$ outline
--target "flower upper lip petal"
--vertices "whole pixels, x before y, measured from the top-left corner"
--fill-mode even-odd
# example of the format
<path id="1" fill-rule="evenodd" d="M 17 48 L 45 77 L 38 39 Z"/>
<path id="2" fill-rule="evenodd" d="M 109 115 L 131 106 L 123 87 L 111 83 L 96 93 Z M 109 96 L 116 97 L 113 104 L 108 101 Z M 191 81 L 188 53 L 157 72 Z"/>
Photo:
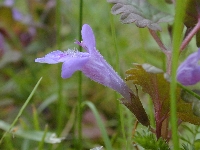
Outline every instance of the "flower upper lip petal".
<path id="1" fill-rule="evenodd" d="M 57 50 L 55 51 L 54 51 L 44 56 L 45 57 L 35 59 L 35 62 L 43 63 L 54 64 L 61 62 L 64 62 L 66 58 L 67 57 L 68 57 L 64 52 Z"/>
<path id="2" fill-rule="evenodd" d="M 80 43 L 84 44 L 82 46 L 90 53 L 93 51 L 96 46 L 95 37 L 92 30 L 90 26 L 86 24 L 84 24 L 81 31 L 83 42 Z"/>
<path id="3" fill-rule="evenodd" d="M 44 56 L 45 57 L 35 59 L 35 62 L 43 63 L 54 64 L 67 61 L 69 58 L 74 57 L 80 58 L 85 57 L 89 57 L 89 53 L 76 51 L 74 50 L 69 50 L 65 52 L 64 52 L 57 50 L 55 51 L 54 51 Z"/>

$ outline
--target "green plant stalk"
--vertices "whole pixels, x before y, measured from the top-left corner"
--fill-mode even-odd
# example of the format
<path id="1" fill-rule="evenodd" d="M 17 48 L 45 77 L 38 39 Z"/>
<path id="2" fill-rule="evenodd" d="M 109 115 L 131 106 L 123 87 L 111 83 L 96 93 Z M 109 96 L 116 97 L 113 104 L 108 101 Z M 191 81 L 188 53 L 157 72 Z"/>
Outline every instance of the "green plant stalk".
<path id="1" fill-rule="evenodd" d="M 147 60 L 148 54 L 146 50 L 146 46 L 147 40 L 146 36 L 147 34 L 146 30 L 142 30 L 141 28 L 137 28 L 138 32 L 139 30 L 139 34 L 140 46 L 141 44 L 140 48 L 142 53 L 141 53 L 143 57 L 142 56 L 144 63 L 145 61 L 145 63 L 149 61 Z"/>
<path id="2" fill-rule="evenodd" d="M 83 149 L 82 148 L 82 106 L 81 108 L 82 100 L 82 74 L 80 71 L 78 75 L 79 76 L 78 85 L 78 102 L 77 113 L 78 123 L 77 121 L 78 127 L 78 145 L 77 145 L 79 150 Z M 81 38 L 81 36 L 82 23 L 83 17 L 83 0 L 80 0 L 79 3 L 79 41 L 83 40 Z M 79 47 L 79 51 L 82 51 L 82 47 Z"/>
<path id="3" fill-rule="evenodd" d="M 194 92 L 182 85 L 183 84 L 178 83 L 178 87 L 179 86 L 186 91 L 199 100 L 200 100 L 200 96 Z"/>
<path id="4" fill-rule="evenodd" d="M 64 127 L 64 123 L 65 119 L 64 118 L 66 110 L 65 105 L 64 99 L 62 95 L 63 87 L 63 80 L 60 75 L 60 73 L 59 73 L 57 78 L 58 82 L 58 93 L 57 110 L 57 133 L 59 136 L 62 130 L 63 125 Z M 56 0 L 56 41 L 57 49 L 61 49 L 61 36 L 60 32 L 61 28 L 61 0 Z M 58 70 L 61 70 L 61 66 L 60 63 L 58 66 Z"/>
<path id="5" fill-rule="evenodd" d="M 44 133 L 42 137 L 42 139 L 39 143 L 38 150 L 43 150 L 44 148 L 45 137 L 46 137 L 48 130 L 48 125 L 45 125 L 45 128 Z"/>
<path id="6" fill-rule="evenodd" d="M 132 136 L 133 131 L 132 133 L 133 127 L 133 114 L 127 109 L 126 108 L 127 120 L 126 118 L 127 128 L 128 128 L 127 131 L 126 148 L 126 150 L 132 150 L 133 148 L 132 143 L 133 141 L 132 140 L 133 134 Z M 136 119 L 135 120 L 136 122 Z"/>
<path id="7" fill-rule="evenodd" d="M 83 102 L 81 106 L 84 107 L 86 105 L 91 109 L 94 115 L 97 122 L 97 124 L 99 128 L 103 138 L 103 140 L 105 144 L 105 149 L 108 150 L 112 150 L 112 147 L 111 142 L 109 138 L 105 127 L 103 122 L 102 121 L 102 120 L 96 108 L 93 103 L 89 102 L 90 101 L 86 101 L 84 102 Z"/>
<path id="8" fill-rule="evenodd" d="M 116 60 L 115 65 L 115 69 L 118 73 L 120 71 L 119 66 L 119 53 L 117 47 L 116 37 L 116 33 L 114 23 L 113 16 L 110 12 L 110 22 L 111 26 L 112 38 L 114 46 L 116 57 L 115 56 Z M 119 129 L 121 130 L 124 141 L 126 141 L 125 130 L 124 124 L 125 124 L 124 120 L 123 109 L 120 102 L 121 101 L 117 101 L 117 110 L 119 110 L 119 118 L 118 116 L 120 124 Z M 117 94 L 115 95 L 116 99 L 118 98 Z"/>
<path id="9" fill-rule="evenodd" d="M 11 125 L 7 131 L 5 132 L 0 140 L 0 144 L 1 144 L 4 138 L 7 134 L 7 133 L 11 131 L 11 130 L 19 119 L 19 118 L 22 114 L 24 110 L 30 101 L 32 97 L 40 83 L 42 79 L 42 76 L 37 83 L 34 88 L 25 102 L 21 108 L 19 112 Z"/>
<path id="10" fill-rule="evenodd" d="M 34 105 L 32 105 L 33 115 L 33 119 L 34 129 L 38 131 L 40 130 L 39 122 L 37 110 Z"/>
<path id="11" fill-rule="evenodd" d="M 121 130 L 124 141 L 126 141 L 125 127 L 124 114 L 123 108 L 122 107 L 120 101 L 117 101 L 117 108 L 119 111 L 119 115 L 120 127 L 118 127 L 122 129 Z"/>
<path id="12" fill-rule="evenodd" d="M 61 46 L 61 34 L 60 36 L 61 30 L 61 0 L 56 0 L 56 45 L 60 50 Z"/>
<path id="13" fill-rule="evenodd" d="M 176 0 L 175 17 L 173 29 L 173 47 L 172 56 L 171 71 L 171 75 L 170 94 L 170 110 L 172 133 L 172 140 L 174 148 L 172 149 L 177 150 L 179 150 L 179 141 L 178 134 L 177 117 L 177 108 L 176 103 L 177 105 L 176 93 L 177 85 L 176 76 L 176 72 L 178 65 L 178 60 L 180 48 L 182 38 L 183 24 L 184 8 L 184 4 L 183 0 Z"/>

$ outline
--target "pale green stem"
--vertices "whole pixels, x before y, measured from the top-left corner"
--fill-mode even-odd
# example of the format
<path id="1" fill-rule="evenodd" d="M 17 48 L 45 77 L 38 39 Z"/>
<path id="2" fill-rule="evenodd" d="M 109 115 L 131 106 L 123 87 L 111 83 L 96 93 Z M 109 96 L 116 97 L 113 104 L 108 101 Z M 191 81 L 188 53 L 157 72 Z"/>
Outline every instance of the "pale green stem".
<path id="1" fill-rule="evenodd" d="M 172 58 L 171 71 L 171 75 L 170 94 L 170 110 L 172 133 L 172 140 L 174 148 L 172 149 L 177 150 L 179 150 L 179 140 L 178 133 L 177 116 L 177 104 L 176 93 L 177 85 L 176 76 L 176 72 L 178 65 L 178 60 L 180 49 L 180 47 L 182 39 L 183 24 L 184 8 L 183 10 L 185 3 L 181 0 L 176 0 L 175 18 L 174 22 L 173 31 L 173 45 Z"/>
<path id="2" fill-rule="evenodd" d="M 57 78 L 58 82 L 58 94 L 57 111 L 57 134 L 59 135 L 61 133 L 62 129 L 63 125 L 64 127 L 64 123 L 65 119 L 64 118 L 66 110 L 65 105 L 65 103 L 62 95 L 63 85 L 63 79 L 61 77 L 60 73 L 59 73 Z M 61 27 L 61 0 L 57 0 L 56 3 L 56 41 L 57 49 L 61 49 L 61 37 L 60 33 Z M 61 69 L 61 65 L 58 65 L 59 69 L 60 71 Z"/>
<path id="3" fill-rule="evenodd" d="M 78 108 L 77 112 L 78 124 L 78 149 L 81 150 L 82 148 L 82 106 L 81 108 L 82 100 L 82 74 L 83 73 L 79 72 L 78 88 L 78 105 L 77 110 Z M 80 0 L 79 3 L 79 41 L 81 41 L 81 30 L 82 26 L 83 14 L 83 0 Z M 79 47 L 79 51 L 82 51 L 82 47 Z"/>

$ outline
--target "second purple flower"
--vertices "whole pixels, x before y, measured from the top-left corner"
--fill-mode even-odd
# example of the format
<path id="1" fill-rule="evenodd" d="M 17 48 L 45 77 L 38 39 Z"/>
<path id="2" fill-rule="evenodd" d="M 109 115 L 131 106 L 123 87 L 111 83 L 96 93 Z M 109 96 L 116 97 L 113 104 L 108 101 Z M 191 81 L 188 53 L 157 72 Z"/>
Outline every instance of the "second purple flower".
<path id="1" fill-rule="evenodd" d="M 177 80 L 182 84 L 187 86 L 188 85 L 193 85 L 200 81 L 200 63 L 199 65 L 200 57 L 200 49 L 198 49 L 198 51 L 193 53 L 190 55 L 188 57 L 178 68 L 177 73 Z"/>

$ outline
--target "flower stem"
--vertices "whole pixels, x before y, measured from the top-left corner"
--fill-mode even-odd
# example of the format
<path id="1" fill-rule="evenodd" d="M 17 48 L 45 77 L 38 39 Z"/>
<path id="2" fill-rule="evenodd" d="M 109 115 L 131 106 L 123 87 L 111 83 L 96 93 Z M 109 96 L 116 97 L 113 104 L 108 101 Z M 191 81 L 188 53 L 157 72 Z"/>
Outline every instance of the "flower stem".
<path id="1" fill-rule="evenodd" d="M 82 106 L 81 108 L 82 100 L 82 74 L 83 73 L 79 72 L 78 88 L 78 106 L 77 110 L 78 108 L 77 112 L 78 124 L 78 145 L 77 145 L 79 150 L 83 149 L 82 148 Z M 81 30 L 82 26 L 83 14 L 83 0 L 80 0 L 79 3 L 79 41 L 81 41 Z M 80 51 L 82 51 L 82 47 L 80 45 L 79 50 Z"/>
<path id="2" fill-rule="evenodd" d="M 65 118 L 64 120 L 65 112 L 65 106 L 64 102 L 65 103 L 62 95 L 63 85 L 62 78 L 60 76 L 60 72 L 58 75 L 58 95 L 57 112 L 57 133 L 59 136 L 62 130 L 62 128 L 64 124 Z M 61 49 L 61 37 L 60 33 L 61 27 L 61 0 L 57 0 L 56 3 L 56 39 L 57 49 Z M 58 65 L 60 71 L 61 68 L 61 65 Z"/>
<path id="3" fill-rule="evenodd" d="M 174 148 L 172 149 L 177 150 L 179 150 L 179 140 L 178 136 L 177 115 L 177 104 L 176 93 L 177 85 L 176 76 L 176 72 L 178 65 L 178 60 L 180 48 L 181 43 L 182 39 L 183 24 L 184 8 L 183 10 L 185 3 L 181 0 L 176 0 L 175 17 L 173 29 L 173 45 L 172 58 L 171 71 L 171 75 L 170 94 L 170 112 L 172 132 L 172 140 Z"/>
<path id="4" fill-rule="evenodd" d="M 149 31 L 151 35 L 154 39 L 164 54 L 166 55 L 168 54 L 167 50 L 168 51 L 167 49 L 161 40 L 158 36 L 156 32 L 156 31 L 149 29 Z"/>
<path id="5" fill-rule="evenodd" d="M 166 71 L 169 75 L 171 72 L 171 51 L 168 50 L 165 46 L 161 40 L 158 36 L 156 32 L 156 31 L 149 29 L 149 31 L 151 35 L 154 39 L 160 48 L 162 52 L 166 55 L 167 59 L 167 71 Z"/>

